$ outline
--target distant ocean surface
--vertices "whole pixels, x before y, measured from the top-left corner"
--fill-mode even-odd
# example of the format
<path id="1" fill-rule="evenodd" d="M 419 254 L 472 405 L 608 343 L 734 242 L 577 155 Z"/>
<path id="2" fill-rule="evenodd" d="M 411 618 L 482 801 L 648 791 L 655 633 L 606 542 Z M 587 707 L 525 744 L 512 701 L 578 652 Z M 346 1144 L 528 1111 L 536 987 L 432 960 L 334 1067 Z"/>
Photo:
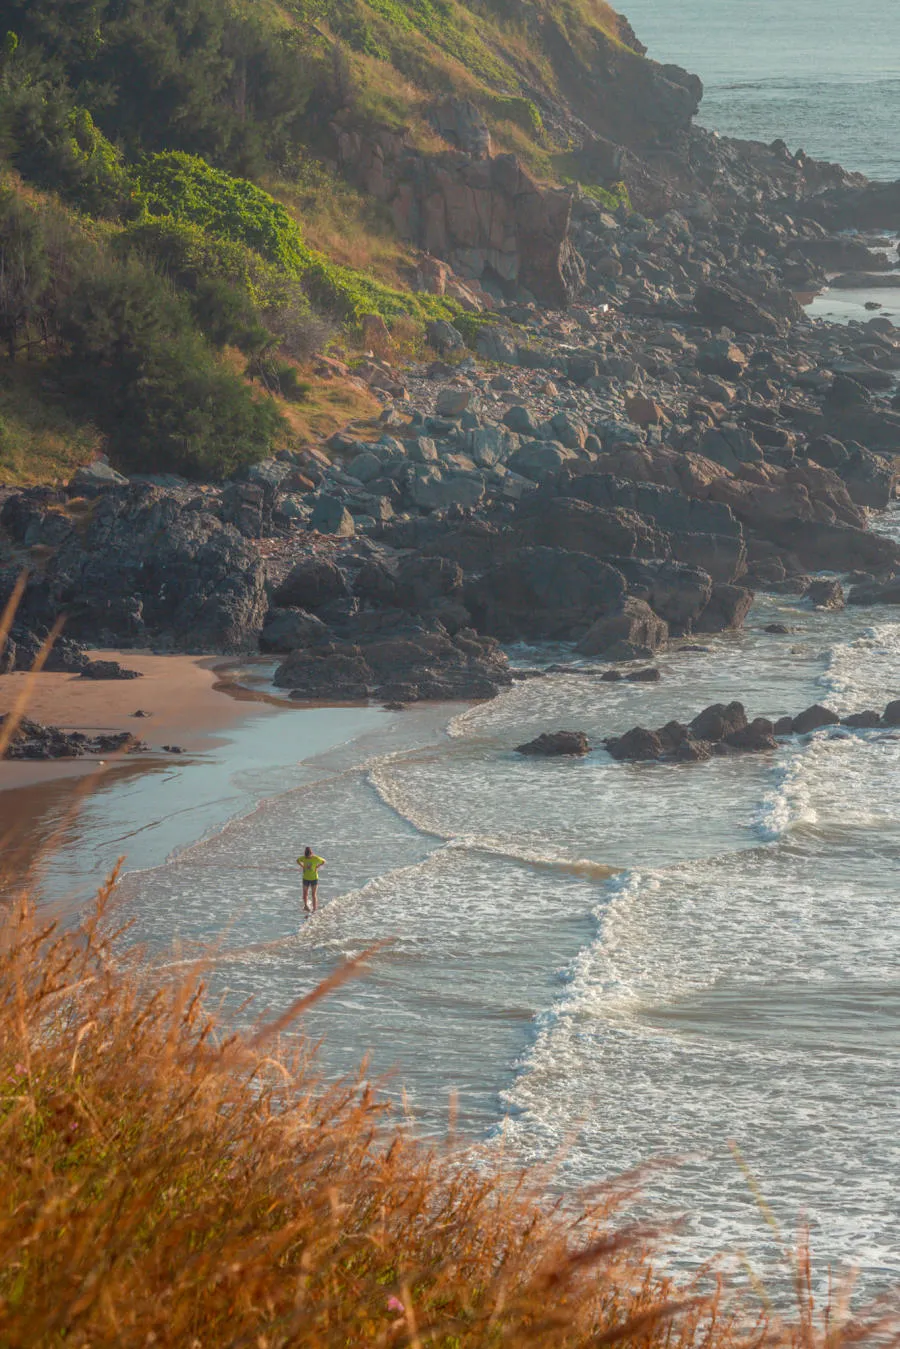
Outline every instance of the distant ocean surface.
<path id="1" fill-rule="evenodd" d="M 621 0 L 620 7 L 655 60 L 680 65 L 701 77 L 706 90 L 699 119 L 703 125 L 727 135 L 769 142 L 777 137 L 815 157 L 833 161 L 877 179 L 900 178 L 900 0 L 856 0 L 852 5 L 833 0 L 644 0 Z"/>

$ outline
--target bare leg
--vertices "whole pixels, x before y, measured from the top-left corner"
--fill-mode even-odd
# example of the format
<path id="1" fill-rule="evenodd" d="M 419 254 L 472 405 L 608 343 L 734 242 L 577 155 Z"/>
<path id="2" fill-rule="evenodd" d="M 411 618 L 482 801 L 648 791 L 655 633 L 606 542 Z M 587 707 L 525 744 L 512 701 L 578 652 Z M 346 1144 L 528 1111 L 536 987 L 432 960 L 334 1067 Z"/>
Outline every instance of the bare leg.
<path id="1" fill-rule="evenodd" d="M 303 902 L 304 912 L 311 913 L 312 911 L 309 906 L 308 897 L 311 886 L 307 883 L 304 883 L 303 888 Z"/>
<path id="2" fill-rule="evenodd" d="M 317 910 L 317 901 L 318 883 L 316 882 L 311 885 L 312 907 L 312 911 L 314 914 Z"/>

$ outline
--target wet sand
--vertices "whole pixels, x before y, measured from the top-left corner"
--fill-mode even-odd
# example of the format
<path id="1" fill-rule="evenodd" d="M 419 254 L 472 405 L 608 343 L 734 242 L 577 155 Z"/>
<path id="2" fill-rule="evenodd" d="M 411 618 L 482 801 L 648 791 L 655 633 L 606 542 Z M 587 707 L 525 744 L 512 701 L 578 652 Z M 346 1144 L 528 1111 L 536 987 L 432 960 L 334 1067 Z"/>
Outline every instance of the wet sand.
<path id="1" fill-rule="evenodd" d="M 27 687 L 26 716 L 41 723 L 90 734 L 127 730 L 148 743 L 149 753 L 41 761 L 0 761 L 0 884 L 12 874 L 25 875 L 38 857 L 76 831 L 83 801 L 98 789 L 120 787 L 144 774 L 165 774 L 169 765 L 191 762 L 187 756 L 219 747 L 225 735 L 250 716 L 275 715 L 274 702 L 237 684 L 230 665 L 221 658 L 112 652 L 96 652 L 96 658 L 115 659 L 143 676 L 137 680 L 91 681 L 68 673 L 14 674 L 0 676 L 0 714 L 12 710 Z M 163 752 L 162 745 L 179 745 L 186 757 Z M 138 709 L 150 715 L 135 718 Z"/>
<path id="2" fill-rule="evenodd" d="M 190 752 L 211 747 L 217 732 L 224 732 L 248 714 L 247 701 L 270 703 L 235 684 L 229 676 L 231 668 L 221 658 L 108 652 L 97 652 L 95 658 L 119 660 L 126 668 L 140 671 L 142 679 L 118 681 L 95 681 L 64 673 L 42 673 L 33 677 L 20 673 L 0 676 L 0 714 L 13 709 L 27 680 L 31 679 L 25 714 L 33 720 L 65 729 L 93 734 L 109 731 L 128 731 L 146 742 L 154 756 L 162 754 L 162 744 L 175 744 Z M 62 778 L 82 777 L 112 768 L 117 761 L 89 755 L 79 759 L 46 761 L 10 761 L 0 763 L 0 792 L 54 782 Z M 0 796 L 0 811 L 4 816 L 13 806 Z M 147 762 L 148 755 L 128 756 L 129 763 Z M 133 715 L 140 709 L 151 715 L 141 719 Z"/>
<path id="3" fill-rule="evenodd" d="M 265 658 L 225 659 L 218 657 L 158 656 L 128 652 L 101 653 L 143 673 L 138 680 L 94 682 L 66 674 L 40 674 L 30 685 L 23 674 L 0 677 L 0 714 L 14 706 L 24 688 L 29 688 L 28 716 L 43 723 L 90 733 L 127 730 L 147 742 L 150 752 L 73 760 L 0 762 L 0 897 L 25 890 L 69 920 L 122 856 L 128 872 L 157 866 L 237 816 L 253 811 L 262 800 L 309 780 L 306 762 L 396 721 L 380 707 L 303 705 L 274 696 L 270 681 L 273 662 Z M 164 744 L 181 746 L 181 755 L 162 752 Z M 135 719 L 138 708 L 153 715 Z"/>

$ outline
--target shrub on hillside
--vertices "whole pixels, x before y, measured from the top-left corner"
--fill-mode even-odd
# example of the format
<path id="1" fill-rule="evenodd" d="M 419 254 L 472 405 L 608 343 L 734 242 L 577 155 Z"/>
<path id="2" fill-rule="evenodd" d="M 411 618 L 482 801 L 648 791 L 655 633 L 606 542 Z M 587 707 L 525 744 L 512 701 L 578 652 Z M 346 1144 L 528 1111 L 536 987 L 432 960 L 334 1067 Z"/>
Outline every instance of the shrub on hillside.
<path id="1" fill-rule="evenodd" d="M 125 229 L 116 244 L 121 255 L 137 253 L 151 262 L 185 292 L 201 332 L 217 346 L 234 345 L 253 357 L 271 347 L 293 358 L 305 360 L 324 347 L 332 335 L 333 326 L 313 312 L 301 280 L 266 261 L 245 244 L 212 236 L 196 224 L 167 216 L 149 218 Z"/>
<path id="2" fill-rule="evenodd" d="M 212 167 L 199 157 L 179 152 L 166 152 L 146 158 L 134 169 L 134 179 L 151 214 L 194 224 L 213 237 L 249 247 L 276 266 L 293 273 L 301 272 L 309 257 L 298 226 L 284 207 L 269 194 L 248 181 Z"/>
<path id="3" fill-rule="evenodd" d="M 38 325 L 46 311 L 47 294 L 50 282 L 50 266 L 42 225 L 36 213 L 28 207 L 14 191 L 5 188 L 0 194 L 0 339 L 5 345 L 9 359 L 15 361 L 23 337 L 27 340 L 29 330 Z"/>
<path id="4" fill-rule="evenodd" d="M 59 366 L 68 388 L 90 407 L 108 437 L 116 462 L 127 468 L 149 471 L 170 470 L 193 476 L 223 476 L 269 453 L 282 422 L 276 408 L 268 401 L 255 399 L 242 381 L 216 364 L 212 353 L 193 327 L 189 308 L 156 273 L 136 259 L 122 261 L 98 255 L 92 268 L 76 279 L 61 316 L 61 335 L 66 349 Z"/>
<path id="5" fill-rule="evenodd" d="M 455 309 L 439 298 L 400 292 L 359 271 L 333 263 L 304 244 L 300 228 L 282 204 L 254 184 L 211 167 L 200 158 L 173 152 L 150 157 L 135 168 L 135 181 L 151 214 L 160 218 L 170 249 L 176 248 L 172 225 L 191 224 L 208 236 L 250 249 L 284 276 L 299 282 L 315 308 L 343 321 L 358 322 L 365 314 L 378 313 L 389 321 L 403 315 L 425 318 L 451 317 Z M 249 274 L 261 293 L 279 290 L 271 273 L 267 276 L 250 262 Z M 296 293 L 291 302 L 295 312 L 300 298 Z M 137 228 L 132 237 L 139 238 L 144 227 Z"/>
<path id="6" fill-rule="evenodd" d="M 316 83 L 319 44 L 310 42 L 309 35 L 227 0 L 127 0 L 0 0 L 0 31 L 10 29 L 21 38 L 21 49 L 51 66 L 79 104 L 90 107 L 105 132 L 133 158 L 142 153 L 178 147 L 243 172 L 253 172 L 282 157 L 299 139 L 310 94 Z"/>
<path id="7" fill-rule="evenodd" d="M 90 215 L 119 219 L 136 213 L 139 208 L 120 154 L 96 126 L 89 110 L 76 106 L 70 94 L 53 70 L 14 44 L 8 42 L 8 50 L 0 56 L 0 123 L 5 154 L 26 179 L 45 189 L 57 192 L 63 199 Z"/>

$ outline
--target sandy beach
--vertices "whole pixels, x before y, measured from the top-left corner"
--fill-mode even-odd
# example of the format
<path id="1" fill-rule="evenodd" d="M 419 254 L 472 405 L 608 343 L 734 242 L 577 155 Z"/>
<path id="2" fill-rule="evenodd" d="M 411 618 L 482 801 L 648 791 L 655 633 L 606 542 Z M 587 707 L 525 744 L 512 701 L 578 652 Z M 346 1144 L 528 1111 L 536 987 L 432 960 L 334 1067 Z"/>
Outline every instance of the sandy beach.
<path id="1" fill-rule="evenodd" d="M 94 734 L 106 731 L 129 731 L 145 741 L 153 754 L 161 753 L 163 744 L 175 744 L 190 752 L 208 747 L 217 733 L 227 729 L 246 714 L 246 700 L 257 701 L 252 692 L 242 688 L 237 699 L 221 657 L 137 654 L 130 652 L 97 652 L 96 659 L 114 659 L 143 675 L 140 680 L 92 681 L 67 673 L 42 673 L 32 678 L 25 714 L 33 720 L 67 730 Z M 96 755 L 77 759 L 46 761 L 16 761 L 0 763 L 0 791 L 25 788 L 66 778 L 96 773 L 101 764 Z M 17 673 L 0 676 L 0 714 L 13 709 L 29 676 Z M 102 762 L 103 768 L 113 767 L 114 759 Z M 136 719 L 138 709 L 149 715 Z"/>
<path id="2" fill-rule="evenodd" d="M 236 684 L 230 676 L 231 667 L 220 657 L 98 652 L 97 658 L 115 659 L 142 674 L 139 680 L 91 681 L 69 673 L 11 674 L 0 676 L 0 714 L 16 706 L 28 679 L 27 716 L 41 723 L 92 734 L 129 730 L 148 744 L 149 753 L 101 757 L 90 755 L 75 759 L 0 762 L 0 842 L 5 870 L 13 869 L 20 874 L 46 849 L 70 814 L 76 819 L 82 798 L 102 785 L 122 785 L 166 763 L 184 762 L 180 756 L 164 753 L 162 745 L 178 745 L 188 754 L 209 750 L 222 743 L 221 737 L 249 715 L 265 715 L 276 710 L 265 697 Z M 136 719 L 138 709 L 149 715 Z"/>

